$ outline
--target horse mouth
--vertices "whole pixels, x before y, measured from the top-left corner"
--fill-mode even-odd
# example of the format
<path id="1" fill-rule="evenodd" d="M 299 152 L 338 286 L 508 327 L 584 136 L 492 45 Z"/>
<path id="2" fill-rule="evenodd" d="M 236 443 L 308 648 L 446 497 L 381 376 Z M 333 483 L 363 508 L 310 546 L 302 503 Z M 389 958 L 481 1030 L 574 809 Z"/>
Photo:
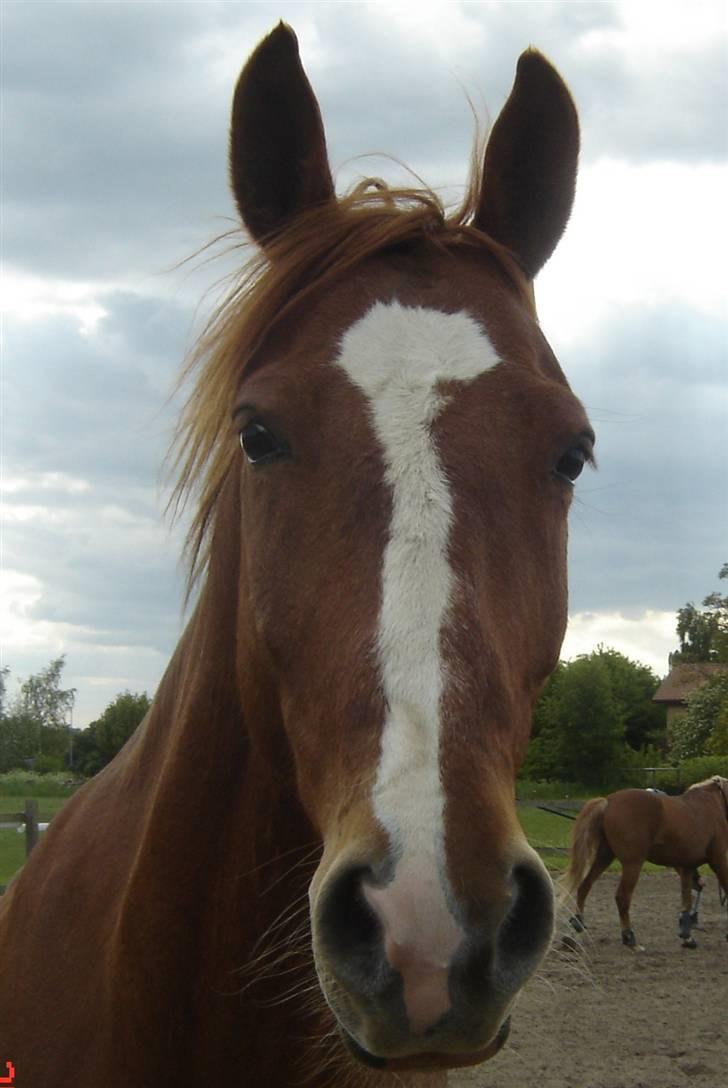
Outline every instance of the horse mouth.
<path id="1" fill-rule="evenodd" d="M 377 1056 L 366 1051 L 341 1024 L 340 1033 L 349 1052 L 357 1061 L 371 1068 L 396 1072 L 424 1072 L 436 1070 L 444 1070 L 477 1065 L 490 1059 L 500 1051 L 509 1036 L 511 1025 L 510 1014 L 502 1024 L 493 1039 L 486 1047 L 476 1051 L 460 1053 L 435 1052 L 413 1053 L 412 1055 L 389 1058 Z"/>

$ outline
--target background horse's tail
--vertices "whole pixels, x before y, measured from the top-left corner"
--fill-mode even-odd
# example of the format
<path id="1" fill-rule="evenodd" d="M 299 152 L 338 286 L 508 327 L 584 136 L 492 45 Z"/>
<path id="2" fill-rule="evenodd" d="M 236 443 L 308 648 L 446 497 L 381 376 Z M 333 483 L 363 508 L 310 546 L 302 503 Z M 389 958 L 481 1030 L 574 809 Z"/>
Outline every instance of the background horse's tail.
<path id="1" fill-rule="evenodd" d="M 573 828 L 569 865 L 565 875 L 565 883 L 568 890 L 572 894 L 580 884 L 589 870 L 599 845 L 603 838 L 602 823 L 607 800 L 604 796 L 588 800 L 580 811 Z"/>

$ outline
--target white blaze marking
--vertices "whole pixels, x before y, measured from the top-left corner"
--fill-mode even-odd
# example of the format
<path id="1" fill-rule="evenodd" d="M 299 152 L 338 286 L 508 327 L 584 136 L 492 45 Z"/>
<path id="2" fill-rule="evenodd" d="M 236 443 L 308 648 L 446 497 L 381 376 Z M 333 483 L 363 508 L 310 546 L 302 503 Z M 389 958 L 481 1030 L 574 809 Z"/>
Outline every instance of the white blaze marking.
<path id="1" fill-rule="evenodd" d="M 453 518 L 450 490 L 430 429 L 447 401 L 437 387 L 444 382 L 469 382 L 501 361 L 483 328 L 466 313 L 449 314 L 431 309 L 405 307 L 394 303 L 376 304 L 344 334 L 338 363 L 368 398 L 374 429 L 381 444 L 392 497 L 392 518 L 382 569 L 382 600 L 378 631 L 378 649 L 387 709 L 373 799 L 374 814 L 388 833 L 398 863 L 395 876 L 397 913 L 409 935 L 418 931 L 426 944 L 443 945 L 434 930 L 447 912 L 443 892 L 443 820 L 444 802 L 439 763 L 441 700 L 446 677 L 441 650 L 441 633 L 453 595 L 455 579 L 448 560 L 448 544 Z"/>

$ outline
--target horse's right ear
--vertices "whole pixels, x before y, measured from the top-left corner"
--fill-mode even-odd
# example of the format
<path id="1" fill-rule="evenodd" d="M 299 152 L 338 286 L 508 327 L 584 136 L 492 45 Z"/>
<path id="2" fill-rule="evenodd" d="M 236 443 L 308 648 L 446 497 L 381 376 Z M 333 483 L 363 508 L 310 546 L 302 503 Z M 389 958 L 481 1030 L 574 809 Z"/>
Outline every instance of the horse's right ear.
<path id="1" fill-rule="evenodd" d="M 233 99 L 230 139 L 230 171 L 232 188 L 242 219 L 253 237 L 262 244 L 271 239 L 305 209 L 333 198 L 334 188 L 328 162 L 324 132 L 318 105 L 300 61 L 297 40 L 292 29 L 281 22 L 258 46 L 246 64 L 238 80 Z"/>

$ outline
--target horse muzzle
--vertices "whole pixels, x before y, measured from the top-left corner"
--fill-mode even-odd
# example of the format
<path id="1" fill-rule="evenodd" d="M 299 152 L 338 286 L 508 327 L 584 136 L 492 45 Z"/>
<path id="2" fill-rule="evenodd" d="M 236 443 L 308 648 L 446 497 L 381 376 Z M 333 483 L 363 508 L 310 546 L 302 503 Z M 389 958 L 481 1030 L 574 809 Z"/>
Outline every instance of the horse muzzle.
<path id="1" fill-rule="evenodd" d="M 315 962 L 322 990 L 338 1021 L 351 1054 L 367 1064 L 392 1070 L 447 1068 L 478 1063 L 495 1055 L 508 1036 L 510 1012 L 519 990 L 540 964 L 553 933 L 553 890 L 547 872 L 530 850 L 510 866 L 496 893 L 476 902 L 449 904 L 445 896 L 433 894 L 432 882 L 418 885 L 415 873 L 400 879 L 391 865 L 346 864 L 329 871 L 312 900 L 312 924 Z"/>

